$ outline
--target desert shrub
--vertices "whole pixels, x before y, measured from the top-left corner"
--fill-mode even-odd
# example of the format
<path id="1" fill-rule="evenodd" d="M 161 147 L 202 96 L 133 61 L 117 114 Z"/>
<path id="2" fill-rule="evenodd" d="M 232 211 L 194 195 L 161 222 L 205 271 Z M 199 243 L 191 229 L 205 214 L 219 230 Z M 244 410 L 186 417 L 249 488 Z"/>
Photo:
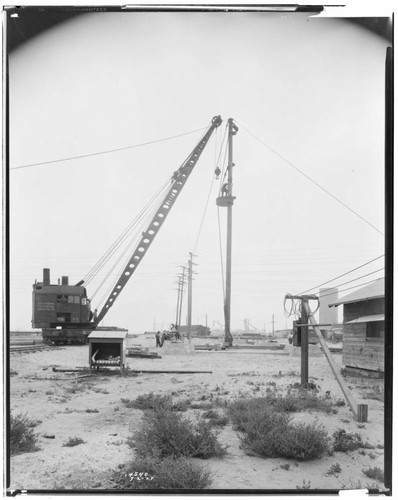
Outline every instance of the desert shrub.
<path id="1" fill-rule="evenodd" d="M 195 423 L 188 418 L 184 418 L 180 413 L 174 412 L 167 408 L 159 408 L 155 411 L 146 412 L 143 417 L 141 424 L 139 428 L 128 442 L 129 445 L 135 448 L 138 456 L 143 457 L 153 457 L 157 458 L 172 457 L 190 457 L 207 458 L 225 455 L 226 450 L 219 442 L 216 434 L 209 424 L 203 420 L 199 420 Z"/>
<path id="2" fill-rule="evenodd" d="M 89 408 L 84 411 L 87 413 L 99 413 L 99 410 L 95 408 L 96 409 L 89 409 Z"/>
<path id="3" fill-rule="evenodd" d="M 292 424 L 288 425 L 286 435 L 281 434 L 280 455 L 286 458 L 293 458 L 305 461 L 321 457 L 326 452 L 329 450 L 329 440 L 328 435 L 324 427 L 315 423 L 309 424 L 300 423 L 298 424 Z"/>
<path id="4" fill-rule="evenodd" d="M 236 415 L 236 420 L 241 412 L 246 413 L 260 408 L 269 409 L 271 408 L 279 412 L 296 412 L 311 409 L 322 411 L 329 413 L 333 412 L 333 401 L 329 398 L 325 397 L 319 397 L 315 394 L 306 392 L 297 394 L 289 392 L 285 395 L 278 394 L 276 391 L 268 391 L 264 397 L 238 400 L 229 405 L 230 411 Z M 235 425 L 239 426 L 238 421 Z"/>
<path id="5" fill-rule="evenodd" d="M 219 416 L 219 414 L 214 410 L 209 410 L 205 412 L 204 412 L 202 416 L 205 418 L 209 419 L 214 418 L 218 418 Z"/>
<path id="6" fill-rule="evenodd" d="M 216 417 L 212 417 L 208 419 L 208 424 L 212 427 L 223 427 L 229 423 L 229 419 L 226 417 L 217 415 Z"/>
<path id="7" fill-rule="evenodd" d="M 85 442 L 84 440 L 78 437 L 74 437 L 73 439 L 72 437 L 68 439 L 69 440 L 62 445 L 65 447 L 73 447 L 82 444 L 86 443 Z"/>
<path id="8" fill-rule="evenodd" d="M 375 468 L 363 469 L 362 471 L 366 476 L 372 479 L 376 479 L 377 481 L 384 482 L 384 472 L 378 467 L 373 467 Z"/>
<path id="9" fill-rule="evenodd" d="M 32 429 L 37 423 L 26 416 L 26 414 L 19 414 L 15 416 L 11 415 L 10 420 L 10 453 L 13 455 L 29 452 L 37 451 L 39 449 L 36 445 L 37 440 L 37 436 Z"/>
<path id="10" fill-rule="evenodd" d="M 213 408 L 214 407 L 214 403 L 212 402 L 193 402 L 189 405 L 191 409 L 195 409 L 208 410 Z"/>
<path id="11" fill-rule="evenodd" d="M 338 463 L 331 465 L 327 472 L 327 475 L 337 474 L 341 472 L 341 467 L 339 463 Z"/>
<path id="12" fill-rule="evenodd" d="M 178 402 L 173 402 L 173 401 L 170 395 L 166 395 L 154 394 L 152 391 L 151 393 L 140 395 L 134 400 L 124 399 L 122 398 L 121 400 L 127 408 L 133 408 L 143 410 L 154 410 L 162 408 L 168 408 L 174 411 L 186 411 L 190 404 L 189 400 L 185 400 Z"/>
<path id="13" fill-rule="evenodd" d="M 292 424 L 273 420 L 272 426 L 268 431 L 260 424 L 257 428 L 257 432 L 254 432 L 250 425 L 249 430 L 251 431 L 243 436 L 242 443 L 244 448 L 252 453 L 265 457 L 276 457 L 291 458 L 305 461 L 321 457 L 328 449 L 328 437 L 326 432 L 323 427 L 315 424 Z M 280 415 L 274 413 L 274 416 L 280 417 Z"/>
<path id="14" fill-rule="evenodd" d="M 341 451 L 343 452 L 357 450 L 357 449 L 365 447 L 365 443 L 364 443 L 360 434 L 356 433 L 349 433 L 344 430 L 340 428 L 332 434 L 333 440 L 333 451 Z"/>
<path id="15" fill-rule="evenodd" d="M 310 460 L 321 456 L 328 450 L 329 439 L 327 433 L 322 426 L 291 423 L 291 417 L 285 413 L 280 413 L 265 403 L 266 398 L 258 398 L 253 400 L 235 400 L 228 408 L 228 412 L 235 429 L 243 433 L 241 440 L 246 453 L 258 455 L 265 457 L 273 457 L 294 458 L 300 460 Z"/>
<path id="16" fill-rule="evenodd" d="M 113 481 L 116 487 L 122 489 L 133 489 L 137 490 L 146 489 L 202 489 L 211 486 L 211 474 L 209 470 L 202 466 L 193 464 L 185 458 L 180 458 L 174 459 L 169 457 L 162 460 L 154 458 L 145 458 L 137 459 L 125 466 L 113 476 Z"/>
<path id="17" fill-rule="evenodd" d="M 296 489 L 300 489 L 307 490 L 311 489 L 311 481 L 307 481 L 304 479 L 303 478 L 302 485 L 296 485 Z"/>

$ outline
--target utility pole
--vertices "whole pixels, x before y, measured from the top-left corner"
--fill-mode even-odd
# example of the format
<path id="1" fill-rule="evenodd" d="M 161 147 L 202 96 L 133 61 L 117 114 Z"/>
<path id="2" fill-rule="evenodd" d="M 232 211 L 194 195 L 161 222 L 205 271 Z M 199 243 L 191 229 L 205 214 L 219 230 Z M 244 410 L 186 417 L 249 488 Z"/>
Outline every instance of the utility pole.
<path id="1" fill-rule="evenodd" d="M 182 303 L 183 301 L 183 296 L 185 281 L 185 274 L 186 268 L 185 266 L 181 266 L 183 270 L 182 275 L 180 275 L 181 287 L 180 299 L 179 310 L 178 322 L 175 324 L 179 326 L 181 325 Z"/>
<path id="2" fill-rule="evenodd" d="M 275 322 L 274 317 L 274 313 L 272 316 L 272 337 L 274 337 L 274 326 Z"/>
<path id="3" fill-rule="evenodd" d="M 216 202 L 218 206 L 227 207 L 227 239 L 226 262 L 226 282 L 225 293 L 224 312 L 225 322 L 224 347 L 231 347 L 233 342 L 230 326 L 231 314 L 231 274 L 232 252 L 232 210 L 235 198 L 233 195 L 233 169 L 234 165 L 233 160 L 233 137 L 239 130 L 231 117 L 228 121 L 228 161 L 227 174 L 228 172 L 227 183 L 223 184 L 221 196 L 218 197 Z"/>
<path id="4" fill-rule="evenodd" d="M 188 269 L 188 303 L 187 326 L 187 338 L 190 339 L 191 330 L 192 322 L 192 290 L 193 270 L 193 265 L 198 265 L 193 262 L 193 258 L 194 256 L 192 252 L 189 252 Z"/>
<path id="5" fill-rule="evenodd" d="M 178 286 L 177 307 L 176 314 L 176 318 L 175 322 L 176 326 L 181 324 L 181 314 L 182 308 L 183 292 L 185 281 L 185 275 L 186 267 L 184 266 L 178 266 L 181 267 L 183 271 L 177 276 L 178 278 L 178 283 L 177 281 Z"/>

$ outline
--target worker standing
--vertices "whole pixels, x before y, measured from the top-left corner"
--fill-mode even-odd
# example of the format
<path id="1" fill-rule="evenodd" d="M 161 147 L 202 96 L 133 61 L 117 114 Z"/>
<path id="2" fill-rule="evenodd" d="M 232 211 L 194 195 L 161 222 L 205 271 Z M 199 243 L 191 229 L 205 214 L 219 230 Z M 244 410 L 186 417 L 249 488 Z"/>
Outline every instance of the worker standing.
<path id="1" fill-rule="evenodd" d="M 156 347 L 161 347 L 161 336 L 160 331 L 157 331 L 155 335 L 156 341 Z"/>

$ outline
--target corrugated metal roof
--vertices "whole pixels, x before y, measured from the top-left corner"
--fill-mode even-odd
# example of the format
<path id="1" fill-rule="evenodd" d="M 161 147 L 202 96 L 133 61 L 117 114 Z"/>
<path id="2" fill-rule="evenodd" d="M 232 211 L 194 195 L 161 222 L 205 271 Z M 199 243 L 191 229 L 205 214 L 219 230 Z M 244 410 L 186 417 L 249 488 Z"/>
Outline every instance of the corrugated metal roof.
<path id="1" fill-rule="evenodd" d="M 349 303 L 358 302 L 371 299 L 379 298 L 383 298 L 385 294 L 384 291 L 384 278 L 380 278 L 374 282 L 346 296 L 333 303 L 329 304 L 329 307 L 336 306 Z"/>
<path id="2" fill-rule="evenodd" d="M 364 316 L 357 318 L 357 319 L 346 322 L 346 324 L 360 323 L 364 323 L 378 321 L 384 321 L 385 319 L 385 315 L 383 314 L 379 314 L 375 315 L 372 315 Z"/>
<path id="3" fill-rule="evenodd" d="M 88 338 L 90 339 L 97 338 L 107 338 L 120 339 L 124 339 L 128 335 L 128 331 L 114 331 L 108 330 L 110 331 L 93 331 L 93 332 L 89 334 Z"/>

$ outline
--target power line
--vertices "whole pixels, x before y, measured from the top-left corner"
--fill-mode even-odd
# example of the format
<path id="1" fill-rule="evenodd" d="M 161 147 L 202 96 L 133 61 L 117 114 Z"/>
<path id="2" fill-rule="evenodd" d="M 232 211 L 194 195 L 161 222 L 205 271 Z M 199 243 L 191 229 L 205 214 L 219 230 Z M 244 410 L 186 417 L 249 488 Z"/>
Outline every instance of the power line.
<path id="1" fill-rule="evenodd" d="M 192 131 L 168 137 L 156 140 L 129 146 L 98 152 L 81 155 L 54 160 L 23 165 L 15 167 L 10 168 L 10 170 L 13 170 L 26 168 L 43 165 L 61 162 L 84 158 L 106 154 L 140 147 L 157 143 L 177 138 L 204 130 L 204 128 L 200 128 Z"/>
<path id="2" fill-rule="evenodd" d="M 276 151 L 269 146 L 246 128 L 241 122 L 236 122 L 251 135 L 268 149 L 290 166 L 293 168 L 307 179 L 314 184 L 331 197 L 363 221 L 379 233 L 384 236 L 384 233 L 376 227 L 345 203 L 339 199 L 329 191 L 305 173 L 289 161 Z"/>
<path id="3" fill-rule="evenodd" d="M 381 268 L 377 270 L 366 274 L 351 280 L 335 285 L 336 288 L 353 282 L 363 278 L 384 270 L 384 268 Z M 323 297 L 330 294 L 331 293 L 332 294 L 335 292 L 330 292 L 330 289 L 328 294 L 319 292 L 318 295 L 321 297 Z"/>
<path id="4" fill-rule="evenodd" d="M 355 288 L 372 283 L 381 280 L 385 278 L 383 277 L 372 280 L 351 287 L 338 291 L 341 292 L 342 292 L 350 290 L 354 288 Z M 329 294 L 322 295 L 322 297 L 325 297 L 329 295 L 333 295 L 335 293 L 333 292 Z"/>
<path id="5" fill-rule="evenodd" d="M 312 290 L 317 289 L 327 284 L 355 271 L 379 259 L 384 257 L 384 254 L 367 262 L 357 267 L 338 276 L 328 281 L 299 293 L 298 295 L 302 295 Z"/>

